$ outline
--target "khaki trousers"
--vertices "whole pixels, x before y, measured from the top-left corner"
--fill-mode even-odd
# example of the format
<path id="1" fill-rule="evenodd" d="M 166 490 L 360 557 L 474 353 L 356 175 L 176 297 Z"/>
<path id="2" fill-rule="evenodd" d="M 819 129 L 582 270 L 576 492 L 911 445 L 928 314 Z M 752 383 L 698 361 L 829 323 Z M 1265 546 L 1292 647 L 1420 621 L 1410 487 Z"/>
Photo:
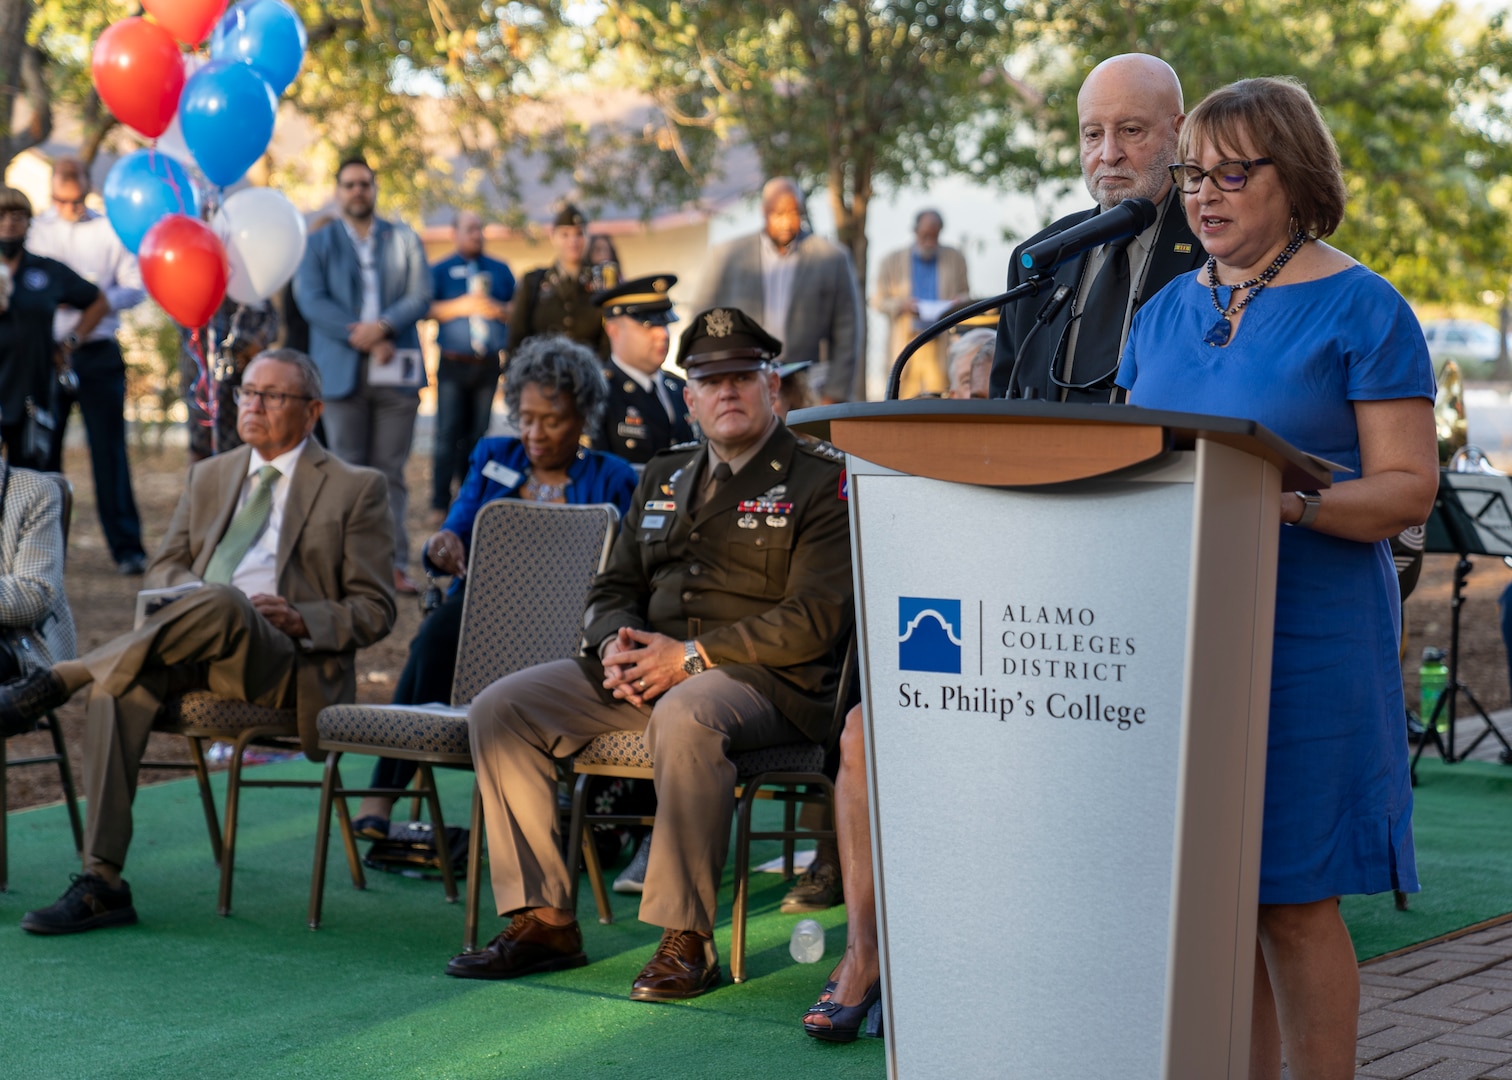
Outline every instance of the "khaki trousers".
<path id="1" fill-rule="evenodd" d="M 152 615 L 141 628 L 120 636 L 80 658 L 93 677 L 85 724 L 84 759 L 87 803 L 84 854 L 85 869 L 103 862 L 122 868 L 132 836 L 131 808 L 148 737 L 166 699 L 194 689 L 207 689 L 221 696 L 277 708 L 293 705 L 295 643 L 258 614 L 244 594 L 229 585 L 204 585 Z"/>
<path id="2" fill-rule="evenodd" d="M 717 887 L 729 847 L 736 775 L 730 753 L 805 740 L 764 696 L 717 668 L 684 681 L 645 708 L 610 699 L 600 686 L 601 672 L 595 663 L 564 660 L 533 667 L 499 680 L 479 694 L 469 709 L 472 751 L 485 814 L 493 890 L 501 916 L 540 906 L 568 908 L 571 882 L 562 853 L 553 759 L 572 755 L 598 735 L 619 730 L 644 730 L 653 761 L 658 810 L 639 918 L 665 928 L 713 932 Z"/>

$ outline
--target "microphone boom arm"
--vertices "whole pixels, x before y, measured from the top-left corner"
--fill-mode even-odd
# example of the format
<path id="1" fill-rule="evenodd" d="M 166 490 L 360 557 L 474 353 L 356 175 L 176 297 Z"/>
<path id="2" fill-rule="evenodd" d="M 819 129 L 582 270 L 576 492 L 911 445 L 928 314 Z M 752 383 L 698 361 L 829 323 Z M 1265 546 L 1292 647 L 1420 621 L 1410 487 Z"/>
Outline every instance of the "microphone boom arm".
<path id="1" fill-rule="evenodd" d="M 903 372 L 909 359 L 921 348 L 947 330 L 971 317 L 1000 306 L 1015 302 L 1025 297 L 1037 295 L 1054 280 L 1048 272 L 1040 272 L 1007 292 L 975 302 L 944 317 L 927 327 L 906 345 L 895 360 L 889 375 L 885 400 L 898 400 Z"/>

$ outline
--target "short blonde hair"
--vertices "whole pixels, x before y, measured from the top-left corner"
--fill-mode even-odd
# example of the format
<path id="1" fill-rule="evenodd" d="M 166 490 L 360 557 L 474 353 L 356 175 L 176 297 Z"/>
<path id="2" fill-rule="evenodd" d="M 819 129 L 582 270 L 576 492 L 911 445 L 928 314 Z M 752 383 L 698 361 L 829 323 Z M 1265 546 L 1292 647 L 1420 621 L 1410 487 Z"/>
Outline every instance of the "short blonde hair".
<path id="1" fill-rule="evenodd" d="M 6 186 L 0 186 L 0 214 L 7 211 L 22 210 L 28 219 L 33 216 L 33 208 L 27 196 L 20 190 Z"/>
<path id="2" fill-rule="evenodd" d="M 1247 141 L 1257 156 L 1270 157 L 1301 229 L 1315 239 L 1331 235 L 1343 220 L 1347 196 L 1339 153 L 1334 139 L 1314 100 L 1299 81 L 1286 77 L 1260 77 L 1238 81 L 1208 94 L 1189 114 L 1179 136 L 1178 153 L 1182 160 L 1191 160 L 1193 147 L 1205 142 L 1224 154 L 1241 155 Z"/>

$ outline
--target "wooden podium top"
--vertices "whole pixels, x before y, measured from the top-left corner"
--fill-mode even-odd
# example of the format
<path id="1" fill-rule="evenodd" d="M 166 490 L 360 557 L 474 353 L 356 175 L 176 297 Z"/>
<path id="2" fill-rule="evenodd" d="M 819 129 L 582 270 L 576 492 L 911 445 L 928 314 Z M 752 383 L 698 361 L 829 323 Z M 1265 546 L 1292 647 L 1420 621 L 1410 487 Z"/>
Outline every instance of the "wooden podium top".
<path id="1" fill-rule="evenodd" d="M 899 471 L 949 481 L 994 486 L 1035 486 L 1096 477 L 1152 460 L 1171 450 L 1193 449 L 1200 438 L 1225 444 L 1267 460 L 1281 471 L 1284 490 L 1309 490 L 1330 487 L 1336 466 L 1297 449 L 1255 421 L 1108 404 L 1073 405 L 1039 401 L 914 399 L 835 405 L 793 411 L 788 418 L 789 427 L 821 438 L 869 462 Z"/>

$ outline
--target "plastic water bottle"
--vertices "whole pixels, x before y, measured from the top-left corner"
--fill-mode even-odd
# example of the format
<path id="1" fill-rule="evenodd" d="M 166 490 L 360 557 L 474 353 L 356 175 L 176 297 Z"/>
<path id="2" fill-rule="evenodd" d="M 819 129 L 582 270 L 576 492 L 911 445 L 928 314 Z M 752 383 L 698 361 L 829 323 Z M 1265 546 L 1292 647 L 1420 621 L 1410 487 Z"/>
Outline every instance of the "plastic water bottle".
<path id="1" fill-rule="evenodd" d="M 790 942 L 790 954 L 796 962 L 807 964 L 815 963 L 823 958 L 825 951 L 825 931 L 822 925 L 812 919 L 803 919 L 798 922 L 794 928 Z"/>
<path id="2" fill-rule="evenodd" d="M 1441 649 L 1427 646 L 1423 651 L 1423 659 L 1419 670 L 1421 719 L 1425 726 L 1430 723 L 1440 696 L 1447 686 L 1448 670 L 1444 663 L 1445 655 Z M 1439 710 L 1436 730 L 1440 733 L 1447 732 L 1447 708 Z"/>

